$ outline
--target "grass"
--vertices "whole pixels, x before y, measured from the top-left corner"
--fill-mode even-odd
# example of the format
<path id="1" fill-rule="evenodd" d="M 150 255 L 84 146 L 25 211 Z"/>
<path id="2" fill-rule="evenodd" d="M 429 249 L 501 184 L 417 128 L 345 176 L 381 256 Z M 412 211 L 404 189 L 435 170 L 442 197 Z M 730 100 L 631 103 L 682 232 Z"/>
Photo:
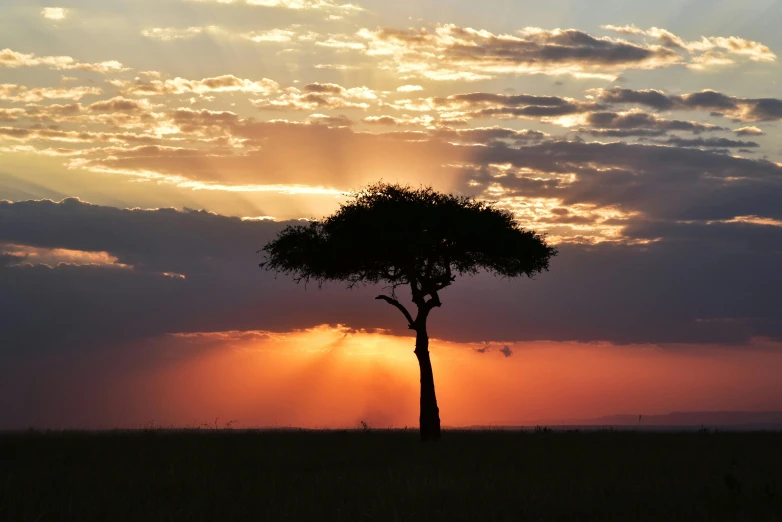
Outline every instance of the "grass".
<path id="1" fill-rule="evenodd" d="M 431 521 L 723 521 L 782 522 L 782 433 L 707 433 L 447 431 L 438 445 L 420 445 L 415 431 L 274 431 L 202 430 L 182 431 L 150 430 L 134 432 L 21 432 L 0 434 L 0 520 L 13 522 L 88 521 Z"/>

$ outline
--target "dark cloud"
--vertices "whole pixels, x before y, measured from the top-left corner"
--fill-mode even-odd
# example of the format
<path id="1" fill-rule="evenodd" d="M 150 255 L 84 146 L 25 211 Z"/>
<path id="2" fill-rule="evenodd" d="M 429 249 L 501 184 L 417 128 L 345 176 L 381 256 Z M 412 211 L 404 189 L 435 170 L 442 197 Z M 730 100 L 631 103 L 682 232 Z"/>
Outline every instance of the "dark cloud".
<path id="1" fill-rule="evenodd" d="M 619 138 L 634 137 L 654 137 L 661 136 L 667 133 L 667 131 L 662 129 L 630 128 L 625 129 L 580 129 L 579 133 L 585 133 L 591 136 L 600 138 L 601 137 Z"/>
<path id="2" fill-rule="evenodd" d="M 538 142 L 550 137 L 547 133 L 528 129 L 517 130 L 498 126 L 492 127 L 483 127 L 464 129 L 456 129 L 449 127 L 440 127 L 424 131 L 420 130 L 410 130 L 384 133 L 383 136 L 408 141 L 420 141 L 430 139 L 441 140 L 458 144 L 472 144 L 485 145 L 495 143 L 509 143 L 519 145 Z"/>
<path id="3" fill-rule="evenodd" d="M 342 94 L 346 92 L 345 88 L 337 84 L 321 83 L 314 83 L 305 85 L 303 90 L 306 92 L 324 93 L 335 94 Z"/>
<path id="4" fill-rule="evenodd" d="M 655 90 L 639 90 L 625 89 L 616 87 L 616 88 L 600 91 L 599 99 L 607 103 L 638 104 L 648 106 L 660 110 L 668 110 L 674 108 L 675 104 L 671 98 L 661 91 Z"/>
<path id="5" fill-rule="evenodd" d="M 669 120 L 638 110 L 621 113 L 604 111 L 589 113 L 586 118 L 586 123 L 590 126 L 605 130 L 623 131 L 634 130 L 654 130 L 663 132 L 672 131 L 687 131 L 697 134 L 708 131 L 725 131 L 725 128 L 710 124 L 705 124 L 692 121 Z"/>
<path id="6" fill-rule="evenodd" d="M 538 96 L 525 94 L 515 95 L 507 95 L 478 92 L 452 95 L 445 98 L 432 98 L 437 105 L 458 105 L 477 106 L 486 104 L 510 107 L 534 106 L 547 107 L 559 107 L 567 105 L 570 103 L 567 99 L 555 96 Z"/>
<path id="7" fill-rule="evenodd" d="M 350 291 L 338 284 L 306 288 L 258 269 L 256 250 L 272 237 L 285 223 L 242 221 L 205 212 L 164 210 L 123 210 L 67 200 L 61 203 L 45 201 L 0 204 L 0 241 L 39 247 L 106 252 L 130 267 L 75 265 L 13 267 L 6 261 L 0 269 L 0 344 L 5 355 L 51 351 L 63 352 L 96 349 L 116 343 L 174 332 L 215 331 L 263 329 L 280 331 L 326 323 L 343 323 L 355 328 L 387 328 L 404 335 L 403 323 L 390 307 L 374 306 L 378 289 L 366 288 Z M 759 335 L 782 339 L 782 297 L 773 283 L 782 259 L 782 227 L 744 222 L 687 224 L 642 219 L 628 224 L 628 236 L 657 240 L 647 245 L 562 245 L 550 271 L 532 280 L 504 282 L 483 275 L 462 279 L 442 294 L 444 306 L 432 316 L 431 335 L 442 339 L 467 342 L 486 341 L 559 340 L 674 343 L 741 343 Z M 166 273 L 184 274 L 184 280 Z"/>
<path id="8" fill-rule="evenodd" d="M 98 112 L 135 111 L 145 110 L 148 104 L 142 103 L 137 100 L 128 99 L 123 97 L 116 97 L 109 100 L 101 101 L 93 103 L 88 106 L 90 110 Z"/>
<path id="9" fill-rule="evenodd" d="M 648 106 L 660 110 L 698 110 L 709 111 L 714 115 L 724 115 L 734 120 L 746 122 L 771 121 L 782 119 L 782 100 L 773 98 L 763 98 L 759 99 L 735 97 L 711 90 L 682 95 L 669 95 L 657 90 L 636 90 L 617 88 L 600 91 L 598 98 L 601 102 L 620 104 L 638 104 Z"/>
<path id="10" fill-rule="evenodd" d="M 514 352 L 508 345 L 503 345 L 498 347 L 488 344 L 484 344 L 473 348 L 474 351 L 478 353 L 484 354 L 486 353 L 497 352 L 501 354 L 506 358 L 512 356 Z"/>
<path id="11" fill-rule="evenodd" d="M 666 144 L 673 145 L 679 147 L 696 147 L 719 148 L 755 148 L 759 147 L 759 143 L 745 141 L 726 139 L 728 138 L 710 138 L 706 139 L 702 138 L 693 139 L 689 139 L 677 137 L 667 139 Z"/>
<path id="12" fill-rule="evenodd" d="M 549 118 L 600 110 L 601 106 L 593 102 L 585 102 L 569 98 L 554 96 L 540 96 L 525 94 L 514 95 L 474 92 L 418 100 L 425 102 L 427 106 L 435 107 L 439 110 L 456 111 L 462 111 L 461 116 L 468 118 L 511 118 L 515 117 L 536 118 Z M 400 108 L 405 108 L 403 103 Z"/>
<path id="13" fill-rule="evenodd" d="M 519 117 L 535 118 L 538 117 L 555 117 L 562 116 L 584 112 L 584 108 L 579 103 L 571 103 L 558 106 L 537 106 L 515 107 L 495 107 L 479 110 L 469 115 L 474 118 L 496 118 Z"/>
<path id="14" fill-rule="evenodd" d="M 681 62 L 682 55 L 665 47 L 632 43 L 620 39 L 594 37 L 582 31 L 571 29 L 544 30 L 540 29 L 524 29 L 513 35 L 499 35 L 453 25 L 445 25 L 432 32 L 426 29 L 382 29 L 375 31 L 362 30 L 361 34 L 365 41 L 365 52 L 372 54 L 378 48 L 396 47 L 403 59 L 397 66 L 407 69 L 418 63 L 418 70 L 435 79 L 459 76 L 460 72 L 477 75 L 525 72 L 555 73 L 589 71 L 619 71 L 629 68 L 658 68 Z M 433 55 L 438 57 L 437 61 L 430 60 Z"/>
<path id="15" fill-rule="evenodd" d="M 604 144 L 573 141 L 546 141 L 539 144 L 516 148 L 496 144 L 476 150 L 472 159 L 477 165 L 508 164 L 515 168 L 529 170 L 531 174 L 511 172 L 498 179 L 485 169 L 467 170 L 464 174 L 465 187 L 500 185 L 505 191 L 504 196 L 559 198 L 565 205 L 590 204 L 599 207 L 618 208 L 628 212 L 639 212 L 655 218 L 690 220 L 694 219 L 715 220 L 751 215 L 782 219 L 782 207 L 778 203 L 782 198 L 782 168 L 774 162 L 735 157 L 692 148 L 630 144 L 619 142 Z M 566 183 L 562 178 L 575 174 L 575 179 Z"/>
<path id="16" fill-rule="evenodd" d="M 690 342 L 739 343 L 755 336 L 767 336 L 779 339 L 782 334 L 782 298 L 769 282 L 775 279 L 774 268 L 782 259 L 779 227 L 732 223 L 717 226 L 680 224 L 674 237 L 643 246 L 623 246 L 607 244 L 591 246 L 562 245 L 550 272 L 534 281 L 522 281 L 509 284 L 489 279 L 475 280 L 449 290 L 449 318 L 459 318 L 446 323 L 445 314 L 433 317 L 436 327 L 450 329 L 453 335 L 467 339 L 478 329 L 495 329 L 493 339 L 513 340 L 522 330 L 526 339 L 596 339 L 594 332 L 611 330 L 611 341 L 618 343 L 656 342 Z M 650 237 L 665 231 L 649 230 Z"/>
<path id="17" fill-rule="evenodd" d="M 496 126 L 492 127 L 465 129 L 454 129 L 443 127 L 429 131 L 429 135 L 433 137 L 463 143 L 473 143 L 486 144 L 498 141 L 507 141 L 518 144 L 540 141 L 548 137 L 546 133 L 529 129 L 519 130 L 504 128 Z"/>

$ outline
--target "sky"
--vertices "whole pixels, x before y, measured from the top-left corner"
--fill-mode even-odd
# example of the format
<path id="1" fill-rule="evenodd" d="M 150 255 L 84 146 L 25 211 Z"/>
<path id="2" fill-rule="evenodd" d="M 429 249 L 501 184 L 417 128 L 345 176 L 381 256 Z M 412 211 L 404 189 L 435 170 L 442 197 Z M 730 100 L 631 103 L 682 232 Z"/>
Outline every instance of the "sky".
<path id="1" fill-rule="evenodd" d="M 516 424 L 544 419 L 578 419 L 617 414 L 661 414 L 673 411 L 782 410 L 782 140 L 781 3 L 775 0 L 531 1 L 354 0 L 79 0 L 58 2 L 0 1 L 0 429 L 223 425 L 333 427 L 409 427 L 417 423 L 418 371 L 412 340 L 398 312 L 373 299 L 379 288 L 307 287 L 259 269 L 259 249 L 287 225 L 328 215 L 346 201 L 346 192 L 376 181 L 398 182 L 496 201 L 524 227 L 543 234 L 560 251 L 546 274 L 512 282 L 480 274 L 455 281 L 428 322 L 435 377 L 443 425 Z"/>

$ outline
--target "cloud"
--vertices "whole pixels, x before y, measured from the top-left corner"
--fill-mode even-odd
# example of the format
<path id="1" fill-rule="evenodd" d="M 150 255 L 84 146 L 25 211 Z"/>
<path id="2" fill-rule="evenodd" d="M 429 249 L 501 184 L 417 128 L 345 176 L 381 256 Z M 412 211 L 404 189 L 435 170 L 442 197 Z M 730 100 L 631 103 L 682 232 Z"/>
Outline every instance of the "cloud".
<path id="1" fill-rule="evenodd" d="M 69 56 L 37 56 L 31 53 L 27 54 L 19 52 L 7 48 L 0 51 L 0 65 L 11 68 L 45 66 L 58 70 L 81 70 L 106 74 L 107 73 L 128 70 L 120 62 L 113 60 L 106 61 L 98 63 L 82 63 Z"/>
<path id="2" fill-rule="evenodd" d="M 664 47 L 633 44 L 622 40 L 607 38 L 597 38 L 576 30 L 525 28 L 514 34 L 496 34 L 486 31 L 446 24 L 436 26 L 434 30 L 361 29 L 354 42 L 363 44 L 361 51 L 370 56 L 389 57 L 382 65 L 401 74 L 403 78 L 420 76 L 435 80 L 478 80 L 505 74 L 572 74 L 578 76 L 608 77 L 629 68 L 652 69 L 666 66 L 682 61 L 679 54 Z M 431 56 L 439 56 L 436 61 L 431 60 Z M 346 44 L 351 40 L 342 38 Z"/>
<path id="3" fill-rule="evenodd" d="M 441 126 L 437 127 L 429 126 L 424 130 L 410 130 L 390 132 L 385 132 L 382 136 L 410 142 L 423 142 L 427 140 L 443 141 L 451 144 L 474 145 L 509 144 L 518 145 L 537 142 L 550 137 L 548 133 L 527 129 L 511 129 L 498 126 L 463 129 Z M 406 126 L 413 124 L 405 120 L 399 121 L 388 116 L 384 116 L 377 120 L 370 120 L 371 117 L 361 120 L 367 123 Z M 386 117 L 390 121 L 381 121 Z"/>
<path id="4" fill-rule="evenodd" d="M 45 87 L 39 88 L 29 88 L 25 86 L 12 84 L 0 84 L 0 100 L 4 101 L 19 102 L 34 102 L 46 99 L 62 99 L 79 100 L 85 96 L 96 96 L 102 94 L 101 88 L 81 86 L 80 87 L 60 88 Z"/>
<path id="5" fill-rule="evenodd" d="M 735 129 L 734 132 L 735 134 L 741 136 L 754 136 L 765 135 L 764 131 L 756 126 L 746 126 Z"/>
<path id="6" fill-rule="evenodd" d="M 106 252 L 88 252 L 77 250 L 54 248 L 42 248 L 4 243 L 0 243 L 0 258 L 13 259 L 12 263 L 6 262 L 5 266 L 32 266 L 43 265 L 51 268 L 60 265 L 87 266 L 107 266 L 127 269 L 129 266 L 118 263 L 116 257 L 110 255 Z"/>
<path id="7" fill-rule="evenodd" d="M 774 162 L 732 157 L 694 148 L 754 147 L 753 142 L 725 140 L 670 141 L 667 146 L 618 143 L 601 144 L 559 140 L 537 130 L 504 128 L 499 126 L 462 129 L 430 125 L 430 120 L 391 116 L 363 120 L 395 127 L 415 123 L 417 132 L 358 132 L 350 129 L 350 118 L 313 110 L 303 123 L 280 120 L 269 122 L 240 117 L 234 112 L 184 109 L 151 113 L 144 100 L 117 97 L 86 106 L 29 107 L 28 117 L 58 121 L 61 112 L 73 122 L 100 121 L 124 129 L 120 132 L 93 132 L 8 125 L 3 131 L 12 141 L 28 143 L 34 140 L 76 144 L 66 165 L 70 168 L 174 186 L 184 190 L 212 190 L 224 192 L 257 192 L 285 190 L 338 193 L 377 179 L 432 184 L 446 190 L 459 190 L 502 201 L 528 225 L 544 229 L 561 241 L 634 241 L 622 236 L 623 222 L 635 213 L 657 218 L 698 219 L 729 219 L 739 215 L 778 216 L 778 178 L 781 167 Z M 615 127 L 591 129 L 642 135 L 671 130 L 698 131 L 714 130 L 706 124 L 663 119 L 653 114 L 599 112 L 580 115 Z M 299 95 L 344 97 L 351 90 L 336 84 L 313 83 L 296 90 Z M 535 102 L 555 107 L 562 103 L 558 98 L 525 100 L 508 95 L 499 99 L 504 104 Z M 453 98 L 460 104 L 496 103 L 483 95 Z M 568 217 L 550 213 L 553 208 L 578 205 Z M 61 155 L 68 151 L 42 149 L 35 153 Z"/>
<path id="8" fill-rule="evenodd" d="M 593 205 L 603 210 L 615 209 L 626 215 L 605 216 L 600 220 L 621 225 L 641 216 L 651 219 L 676 220 L 724 220 L 746 215 L 755 215 L 778 219 L 782 216 L 782 210 L 774 201 L 782 197 L 782 166 L 769 161 L 741 158 L 689 148 L 633 144 L 618 142 L 606 144 L 548 140 L 538 144 L 512 148 L 498 144 L 477 149 L 471 161 L 478 167 L 464 171 L 464 184 L 510 205 L 514 204 L 513 198 L 542 198 L 560 203 L 554 206 Z M 538 203 L 533 209 L 540 216 L 537 224 L 546 225 L 546 207 Z M 498 176 L 487 167 L 504 164 L 502 176 Z"/>
<path id="9" fill-rule="evenodd" d="M 671 131 L 685 131 L 697 134 L 709 131 L 724 131 L 728 129 L 711 124 L 706 124 L 693 121 L 667 120 L 654 114 L 650 114 L 636 109 L 625 112 L 612 112 L 606 111 L 589 113 L 585 118 L 584 123 L 596 129 L 586 131 L 595 136 L 613 136 L 617 137 L 638 135 L 643 136 L 658 135 Z"/>
<path id="10" fill-rule="evenodd" d="M 17 121 L 18 117 L 24 114 L 26 110 L 18 108 L 6 109 L 2 108 L 0 111 L 0 122 L 6 122 Z"/>
<path id="11" fill-rule="evenodd" d="M 465 129 L 455 129 L 444 127 L 430 130 L 428 134 L 433 137 L 457 143 L 470 144 L 479 144 L 486 145 L 498 142 L 507 142 L 516 145 L 540 141 L 550 136 L 546 133 L 539 131 L 527 129 L 510 129 L 497 126 L 485 127 Z"/>
<path id="12" fill-rule="evenodd" d="M 249 40 L 257 43 L 266 42 L 290 42 L 296 35 L 295 31 L 288 29 L 281 29 L 277 28 L 264 31 L 253 32 L 244 34 L 241 36 Z"/>
<path id="13" fill-rule="evenodd" d="M 652 44 L 609 37 L 597 37 L 575 29 L 546 29 L 528 26 L 509 35 L 443 23 L 431 29 L 400 29 L 382 28 L 374 30 L 363 28 L 354 35 L 334 35 L 318 44 L 336 49 L 353 50 L 381 59 L 381 68 L 394 71 L 403 79 L 421 77 L 433 80 L 456 80 L 469 81 L 486 79 L 508 74 L 529 74 L 570 75 L 614 80 L 623 71 L 634 69 L 658 69 L 684 63 L 693 68 L 706 68 L 716 64 L 733 63 L 737 57 L 762 62 L 776 61 L 776 56 L 764 45 L 735 37 L 708 37 L 699 42 L 687 43 L 669 32 L 657 29 L 650 32 L 660 43 Z M 619 28 L 626 34 L 647 34 L 643 31 Z"/>
<path id="14" fill-rule="evenodd" d="M 399 110 L 422 112 L 436 112 L 441 119 L 453 121 L 458 120 L 466 121 L 472 119 L 511 119 L 516 118 L 537 119 L 550 123 L 557 123 L 568 126 L 572 125 L 578 120 L 569 117 L 602 108 L 593 101 L 584 102 L 570 98 L 554 96 L 541 96 L 525 94 L 514 95 L 479 92 L 471 92 L 439 97 L 397 100 L 389 105 Z"/>
<path id="15" fill-rule="evenodd" d="M 243 4 L 253 6 L 307 11 L 312 10 L 318 11 L 321 10 L 348 13 L 363 11 L 362 8 L 354 4 L 338 4 L 328 0 L 189 0 L 195 2 L 214 2 L 222 4 Z"/>
<path id="16" fill-rule="evenodd" d="M 321 9 L 343 11 L 347 12 L 362 11 L 363 9 L 356 5 L 352 4 L 336 4 L 328 0 L 246 0 L 246 4 L 267 7 L 278 7 L 297 10 Z"/>
<path id="17" fill-rule="evenodd" d="M 68 15 L 68 10 L 64 8 L 60 7 L 47 7 L 42 9 L 41 13 L 44 18 L 52 20 L 63 20 Z"/>
<path id="18" fill-rule="evenodd" d="M 278 91 L 280 86 L 277 82 L 266 78 L 256 81 L 239 78 L 230 74 L 196 80 L 191 80 L 178 77 L 173 79 L 159 80 L 155 79 L 149 80 L 138 78 L 132 81 L 115 80 L 110 82 L 125 94 L 132 95 L 160 95 L 197 94 L 201 95 L 213 93 L 228 92 L 240 92 L 258 94 L 270 94 Z"/>
<path id="19" fill-rule="evenodd" d="M 687 65 L 694 69 L 701 69 L 711 66 L 730 65 L 734 64 L 737 58 L 745 58 L 754 62 L 775 62 L 778 58 L 767 46 L 760 43 L 734 36 L 728 37 L 704 37 L 696 41 L 688 42 L 667 30 L 655 27 L 645 30 L 639 28 L 633 25 L 624 26 L 604 25 L 603 28 L 617 33 L 640 36 L 648 36 L 657 40 L 662 46 L 685 50 L 692 56 L 693 62 Z"/>
<path id="20" fill-rule="evenodd" d="M 340 71 L 356 69 L 359 67 L 345 64 L 317 64 L 313 66 L 315 69 L 334 70 L 340 70 Z"/>
<path id="21" fill-rule="evenodd" d="M 89 110 L 103 112 L 127 112 L 149 110 L 151 105 L 145 100 L 130 99 L 119 96 L 108 100 L 104 100 L 92 103 L 88 107 Z"/>
<path id="22" fill-rule="evenodd" d="M 280 95 L 275 99 L 263 99 L 251 100 L 252 104 L 259 109 L 268 110 L 304 110 L 308 111 L 330 109 L 356 109 L 367 110 L 373 105 L 377 105 L 381 102 L 374 91 L 364 86 L 351 88 L 346 88 L 337 84 L 327 83 L 312 83 L 305 85 L 302 90 L 295 87 L 286 88 L 284 93 Z"/>
<path id="23" fill-rule="evenodd" d="M 0 346 L 3 353 L 77 352 L 167 333 L 242 330 L 287 331 L 323 323 L 346 324 L 353 328 L 384 328 L 406 335 L 403 322 L 386 307 L 371 306 L 378 289 L 364 288 L 348 291 L 338 283 L 320 290 L 299 286 L 258 269 L 256 251 L 287 223 L 249 221 L 197 211 L 123 209 L 90 205 L 70 198 L 59 203 L 48 201 L 0 202 L 0 243 L 18 245 L 12 252 L 70 251 L 82 264 L 63 264 L 52 268 L 42 265 L 0 267 L 0 305 L 7 312 L 0 316 Z M 440 296 L 447 305 L 431 316 L 430 334 L 444 340 L 506 343 L 529 340 L 558 340 L 671 343 L 743 343 L 760 336 L 782 338 L 782 301 L 772 282 L 782 259 L 782 227 L 745 222 L 691 223 L 638 220 L 631 226 L 634 236 L 663 239 L 644 245 L 562 245 L 550 271 L 533 280 L 507 282 L 482 275 L 460 279 Z M 633 288 L 633 300 L 626 299 L 627 288 Z"/>
<path id="24" fill-rule="evenodd" d="M 294 41 L 310 41 L 317 38 L 318 34 L 311 32 L 299 33 L 300 25 L 296 24 L 285 28 L 275 28 L 259 31 L 254 31 L 241 33 L 215 25 L 205 26 L 175 27 L 156 27 L 142 30 L 141 34 L 148 38 L 167 42 L 188 39 L 207 34 L 226 38 L 243 39 L 258 43 L 284 43 Z"/>
<path id="25" fill-rule="evenodd" d="M 118 129 L 130 141 L 134 139 L 141 140 L 155 139 L 162 140 L 171 129 L 165 127 L 164 114 L 155 112 L 152 105 L 145 99 L 128 99 L 121 96 L 95 102 L 85 107 L 81 103 L 59 104 L 50 104 L 46 105 L 31 103 L 25 104 L 23 119 L 32 124 L 30 128 L 39 129 L 44 127 L 61 131 L 63 127 L 74 128 L 70 125 L 80 125 L 78 133 L 88 136 L 106 135 L 107 126 L 115 136 Z"/>
<path id="26" fill-rule="evenodd" d="M 164 41 L 173 41 L 191 38 L 204 33 L 214 33 L 222 31 L 218 26 L 192 26 L 187 28 L 165 27 L 159 27 L 146 29 L 142 30 L 141 34 L 148 38 Z"/>
<path id="27" fill-rule="evenodd" d="M 380 116 L 369 116 L 362 119 L 362 121 L 371 125 L 382 125 L 405 126 L 425 126 L 430 125 L 434 122 L 434 118 L 430 116 L 415 116 L 417 117 L 406 116 L 396 117 L 388 115 L 382 115 Z"/>
<path id="28" fill-rule="evenodd" d="M 307 121 L 312 123 L 329 126 L 330 127 L 348 127 L 353 125 L 354 123 L 351 119 L 344 115 L 332 116 L 321 114 L 312 114 L 307 119 Z"/>
<path id="29" fill-rule="evenodd" d="M 782 100 L 773 98 L 762 98 L 758 99 L 734 97 L 712 90 L 705 90 L 700 92 L 681 95 L 670 95 L 658 90 L 635 90 L 618 88 L 596 90 L 598 99 L 604 103 L 623 104 L 636 104 L 645 105 L 660 110 L 703 110 L 726 116 L 736 121 L 749 122 L 772 121 L 782 119 Z"/>
<path id="30" fill-rule="evenodd" d="M 423 87 L 419 85 L 415 85 L 408 84 L 396 88 L 397 92 L 410 92 L 419 91 L 423 90 Z"/>
<path id="31" fill-rule="evenodd" d="M 728 138 L 710 138 L 706 139 L 702 138 L 694 139 L 688 139 L 676 137 L 667 139 L 666 143 L 670 145 L 674 145 L 678 147 L 695 147 L 718 148 L 755 148 L 759 147 L 759 143 L 745 141 L 726 139 Z"/>
<path id="32" fill-rule="evenodd" d="M 511 357 L 514 352 L 508 345 L 495 346 L 490 343 L 486 343 L 482 345 L 477 347 L 473 347 L 472 350 L 477 353 L 482 354 L 493 352 L 497 352 L 501 354 L 506 358 Z"/>
<path id="33" fill-rule="evenodd" d="M 24 142 L 37 141 L 51 141 L 66 145 L 70 144 L 72 148 L 49 149 L 39 150 L 31 148 L 18 148 L 3 152 L 31 152 L 46 155 L 71 156 L 88 156 L 95 153 L 126 155 L 129 149 L 103 147 L 99 146 L 108 143 L 132 144 L 139 151 L 138 144 L 143 143 L 150 146 L 160 141 L 156 136 L 128 133 L 91 132 L 86 131 L 66 130 L 38 126 L 29 128 L 19 127 L 0 127 L 0 136 L 5 138 Z M 96 146 L 88 149 L 83 148 L 84 144 Z M 177 150 L 171 146 L 169 150 Z"/>

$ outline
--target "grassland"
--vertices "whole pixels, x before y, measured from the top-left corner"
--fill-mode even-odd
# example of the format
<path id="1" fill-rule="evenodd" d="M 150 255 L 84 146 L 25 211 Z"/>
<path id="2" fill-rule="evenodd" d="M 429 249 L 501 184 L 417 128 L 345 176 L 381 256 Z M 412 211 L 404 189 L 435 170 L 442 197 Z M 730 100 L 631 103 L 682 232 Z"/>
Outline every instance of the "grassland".
<path id="1" fill-rule="evenodd" d="M 229 521 L 602 521 L 782 521 L 782 433 L 501 432 L 446 431 L 440 444 L 420 445 L 414 431 L 280 432 L 249 432 L 225 430 L 172 431 L 150 430 L 135 432 L 24 432 L 0 434 L 0 520 L 18 522 L 71 521 Z"/>

